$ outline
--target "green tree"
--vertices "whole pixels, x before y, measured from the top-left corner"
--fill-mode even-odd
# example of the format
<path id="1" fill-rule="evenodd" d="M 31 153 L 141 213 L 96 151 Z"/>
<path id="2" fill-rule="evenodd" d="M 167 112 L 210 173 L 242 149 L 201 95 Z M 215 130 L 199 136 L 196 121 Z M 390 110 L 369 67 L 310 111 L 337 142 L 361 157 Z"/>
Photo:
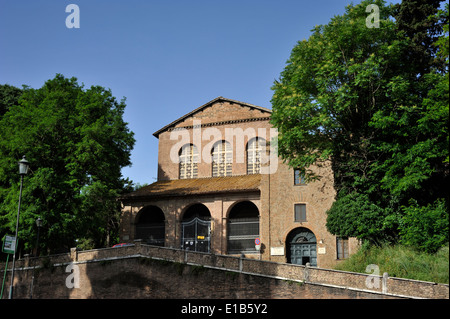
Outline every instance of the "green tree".
<path id="1" fill-rule="evenodd" d="M 366 161 L 370 155 L 368 146 L 374 135 L 368 123 L 380 104 L 387 101 L 384 90 L 389 80 L 402 66 L 400 52 L 402 45 L 395 32 L 395 23 L 389 19 L 392 8 L 383 6 L 381 1 L 376 2 L 380 7 L 380 28 L 366 28 L 366 6 L 372 2 L 366 1 L 357 6 L 348 6 L 345 15 L 334 17 L 328 25 L 315 27 L 309 39 L 300 41 L 293 50 L 279 81 L 274 86 L 272 123 L 279 129 L 279 152 L 293 166 L 305 169 L 312 165 L 332 158 L 335 170 L 339 188 L 352 187 L 355 178 L 366 180 L 370 163 Z M 310 179 L 315 177 L 309 170 L 306 174 Z"/>
<path id="2" fill-rule="evenodd" d="M 420 7 L 411 14 L 411 1 L 404 1 L 403 5 L 408 7 L 387 6 L 384 1 L 364 1 L 357 5 L 349 5 L 344 15 L 334 17 L 327 25 L 315 26 L 309 39 L 301 41 L 295 46 L 279 80 L 274 85 L 272 124 L 279 129 L 279 153 L 293 167 L 302 168 L 309 179 L 320 178 L 307 168 L 314 164 L 319 165 L 324 161 L 331 160 L 337 193 L 336 201 L 328 212 L 327 227 L 332 234 L 352 236 L 376 242 L 398 240 L 398 226 L 403 212 L 401 208 L 415 198 L 424 206 L 444 196 L 448 183 L 448 69 L 439 54 L 439 40 L 445 20 L 445 14 L 437 14 L 436 1 L 430 1 L 430 5 Z M 367 6 L 374 3 L 379 7 L 380 28 L 366 27 Z M 411 30 L 421 31 L 420 37 L 411 37 Z M 392 19 L 396 13 L 398 20 Z"/>
<path id="3" fill-rule="evenodd" d="M 412 76 L 416 75 L 417 79 L 426 74 L 436 67 L 440 68 L 445 63 L 443 59 L 436 59 L 439 48 L 435 45 L 439 38 L 441 37 L 444 25 L 448 24 L 448 15 L 442 14 L 436 14 L 443 0 L 404 0 L 399 4 L 395 4 L 393 15 L 395 18 L 398 31 L 404 32 L 405 36 L 410 40 L 403 54 L 404 59 L 409 67 L 409 74 Z"/>
<path id="4" fill-rule="evenodd" d="M 372 201 L 371 202 L 366 194 L 359 194 L 354 192 L 340 197 L 339 200 L 335 201 L 328 212 L 329 215 L 334 217 L 328 219 L 327 227 L 330 229 L 338 230 L 340 236 L 349 237 L 355 237 L 366 240 L 372 243 L 381 244 L 379 235 L 380 231 L 387 231 L 385 225 L 384 220 L 390 211 L 379 206 Z"/>
<path id="5" fill-rule="evenodd" d="M 13 86 L 6 84 L 2 85 L 0 85 L 0 118 L 8 111 L 10 107 L 17 104 L 20 97 L 22 93 L 22 90 Z"/>
<path id="6" fill-rule="evenodd" d="M 97 85 L 87 89 L 77 83 L 76 77 L 68 79 L 58 73 L 55 78 L 47 81 L 40 89 L 24 88 L 23 93 L 17 104 L 10 107 L 0 120 L 0 130 L 2 138 L 0 144 L 0 222 L 2 234 L 14 232 L 17 207 L 19 180 L 17 172 L 17 161 L 25 154 L 30 164 L 30 173 L 25 177 L 19 233 L 19 238 L 25 250 L 29 250 L 35 244 L 36 232 L 35 219 L 39 216 L 45 221 L 41 233 L 41 246 L 51 252 L 64 251 L 80 242 L 84 243 L 89 242 L 92 248 L 107 245 L 110 236 L 116 236 L 120 210 L 116 198 L 129 182 L 121 177 L 121 168 L 130 164 L 130 154 L 135 142 L 133 135 L 122 118 L 125 107 L 125 100 L 118 102 L 111 92 Z"/>
<path id="7" fill-rule="evenodd" d="M 374 148 L 386 154 L 384 160 L 379 169 L 385 173 L 380 182 L 383 188 L 405 203 L 411 198 L 419 199 L 422 204 L 432 203 L 438 198 L 447 196 L 444 187 L 448 181 L 448 98 L 448 43 L 446 54 L 444 46 L 440 46 L 441 38 L 448 38 L 448 4 L 446 10 L 438 13 L 439 1 L 424 1 L 406 0 L 396 7 L 395 16 L 398 27 L 398 33 L 405 36 L 408 41 L 402 52 L 403 60 L 407 62 L 401 72 L 391 79 L 389 84 L 395 94 L 389 96 L 393 103 L 382 105 L 372 119 L 370 126 L 379 131 L 378 139 Z M 444 29 L 447 25 L 447 37 Z"/>
<path id="8" fill-rule="evenodd" d="M 399 228 L 401 238 L 400 243 L 420 249 L 429 253 L 434 253 L 440 248 L 449 242 L 449 217 L 448 210 L 443 200 L 438 200 L 425 206 L 418 205 L 417 201 L 413 200 L 407 206 L 403 207 L 403 214 L 401 219 Z"/>

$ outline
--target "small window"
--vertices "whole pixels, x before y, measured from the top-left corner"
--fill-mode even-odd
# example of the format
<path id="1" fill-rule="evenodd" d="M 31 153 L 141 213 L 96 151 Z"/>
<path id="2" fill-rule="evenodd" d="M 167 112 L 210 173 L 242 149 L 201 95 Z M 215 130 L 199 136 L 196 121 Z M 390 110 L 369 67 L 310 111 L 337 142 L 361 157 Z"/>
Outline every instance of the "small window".
<path id="1" fill-rule="evenodd" d="M 295 204 L 295 212 L 294 221 L 297 222 L 305 222 L 307 221 L 306 216 L 306 204 Z"/>
<path id="2" fill-rule="evenodd" d="M 306 184 L 304 175 L 301 173 L 300 169 L 295 169 L 294 172 L 294 185 L 304 185 Z"/>
<path id="3" fill-rule="evenodd" d="M 348 244 L 348 238 L 346 237 L 338 237 L 336 238 L 337 254 L 337 259 L 345 259 L 349 257 Z"/>

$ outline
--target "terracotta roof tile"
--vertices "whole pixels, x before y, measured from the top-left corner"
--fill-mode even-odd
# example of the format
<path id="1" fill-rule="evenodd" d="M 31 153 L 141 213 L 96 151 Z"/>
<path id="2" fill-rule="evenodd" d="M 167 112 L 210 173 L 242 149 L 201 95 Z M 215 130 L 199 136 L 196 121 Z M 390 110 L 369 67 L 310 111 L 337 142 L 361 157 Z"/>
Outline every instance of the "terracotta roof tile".
<path id="1" fill-rule="evenodd" d="M 253 174 L 251 175 L 247 175 L 224 177 L 207 178 L 187 179 L 172 180 L 158 181 L 150 185 L 141 188 L 134 192 L 122 196 L 122 199 L 126 199 L 161 196 L 179 196 L 192 195 L 207 194 L 222 193 L 238 191 L 254 191 L 259 190 L 261 178 L 261 174 Z"/>

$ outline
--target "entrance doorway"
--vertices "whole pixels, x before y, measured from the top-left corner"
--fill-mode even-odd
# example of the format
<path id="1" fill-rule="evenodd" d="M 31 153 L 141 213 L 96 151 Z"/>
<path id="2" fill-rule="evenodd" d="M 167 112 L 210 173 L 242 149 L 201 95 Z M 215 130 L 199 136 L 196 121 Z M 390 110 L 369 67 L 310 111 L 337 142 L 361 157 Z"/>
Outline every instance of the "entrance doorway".
<path id="1" fill-rule="evenodd" d="M 311 266 L 317 266 L 317 257 L 316 248 L 317 244 L 315 234 L 306 228 L 300 227 L 291 231 L 287 238 L 287 261 L 293 264 L 306 265 L 306 263 L 310 263 Z"/>
<path id="2" fill-rule="evenodd" d="M 181 249 L 203 252 L 210 252 L 210 234 L 211 216 L 207 207 L 202 204 L 195 204 L 187 209 L 183 217 L 181 224 Z"/>

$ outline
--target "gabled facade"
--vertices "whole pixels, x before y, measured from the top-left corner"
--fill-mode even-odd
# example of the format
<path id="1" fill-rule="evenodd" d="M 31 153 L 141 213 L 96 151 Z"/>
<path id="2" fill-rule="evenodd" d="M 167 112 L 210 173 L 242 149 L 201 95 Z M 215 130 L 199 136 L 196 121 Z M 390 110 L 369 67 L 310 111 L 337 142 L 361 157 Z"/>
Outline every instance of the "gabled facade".
<path id="1" fill-rule="evenodd" d="M 277 157 L 274 146 L 276 142 L 276 132 L 269 122 L 271 110 L 239 101 L 218 97 L 178 119 L 153 134 L 159 139 L 158 160 L 158 181 L 121 198 L 122 203 L 121 240 L 128 243 L 138 238 L 149 244 L 222 254 L 241 255 L 252 258 L 301 264 L 309 262 L 311 266 L 330 267 L 356 250 L 356 240 L 332 236 L 326 229 L 326 211 L 334 201 L 333 176 L 329 165 L 314 168 L 322 177 L 319 181 L 305 184 L 298 171 L 290 168 Z M 259 242 L 261 246 L 255 246 L 255 242 Z"/>

